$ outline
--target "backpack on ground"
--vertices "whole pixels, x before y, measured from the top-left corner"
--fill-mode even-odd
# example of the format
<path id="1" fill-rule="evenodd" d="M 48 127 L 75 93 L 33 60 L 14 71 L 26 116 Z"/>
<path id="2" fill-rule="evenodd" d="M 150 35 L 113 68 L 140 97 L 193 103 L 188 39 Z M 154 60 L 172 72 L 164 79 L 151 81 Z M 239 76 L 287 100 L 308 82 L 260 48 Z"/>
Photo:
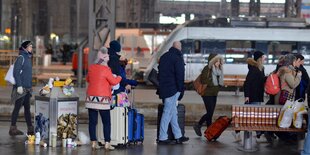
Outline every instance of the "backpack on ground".
<path id="1" fill-rule="evenodd" d="M 265 85 L 265 92 L 270 95 L 276 95 L 280 90 L 280 84 L 279 77 L 277 73 L 271 73 L 267 78 Z"/>

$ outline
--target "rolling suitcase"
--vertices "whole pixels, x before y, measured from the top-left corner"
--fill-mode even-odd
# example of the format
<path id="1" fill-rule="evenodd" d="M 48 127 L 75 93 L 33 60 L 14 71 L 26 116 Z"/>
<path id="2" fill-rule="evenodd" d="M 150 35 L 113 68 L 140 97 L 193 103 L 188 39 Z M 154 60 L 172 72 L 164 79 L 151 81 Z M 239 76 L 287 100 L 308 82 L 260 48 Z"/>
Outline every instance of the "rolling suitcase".
<path id="1" fill-rule="evenodd" d="M 131 142 L 136 143 L 140 142 L 143 143 L 144 137 L 144 115 L 137 112 L 137 110 L 133 108 L 134 100 L 134 91 L 132 91 L 131 100 L 131 108 L 129 109 L 128 116 L 128 141 Z"/>
<path id="2" fill-rule="evenodd" d="M 184 131 L 185 123 L 185 106 L 182 104 L 178 104 L 177 108 L 178 112 L 178 123 L 181 130 L 182 136 L 186 135 L 185 134 L 185 129 Z M 163 104 L 159 104 L 158 106 L 157 129 L 157 141 L 159 137 L 159 135 L 160 123 L 163 111 L 164 106 Z M 176 139 L 175 138 L 172 131 L 171 125 L 169 123 L 168 130 L 168 139 L 172 140 Z"/>
<path id="3" fill-rule="evenodd" d="M 111 119 L 111 145 L 117 146 L 120 145 L 126 145 L 128 142 L 128 108 L 124 107 L 115 107 L 114 109 L 110 111 Z M 100 115 L 98 115 L 97 134 L 98 143 L 99 142 L 104 142 L 103 127 Z"/>
<path id="4" fill-rule="evenodd" d="M 204 135 L 208 140 L 209 141 L 216 140 L 229 125 L 231 121 L 231 119 L 226 116 L 221 116 L 214 122 L 205 130 Z"/>
<path id="5" fill-rule="evenodd" d="M 143 143 L 144 139 L 144 115 L 139 113 L 137 113 L 135 120 L 136 125 L 136 129 L 134 133 L 134 140 L 135 142 L 139 142 Z"/>

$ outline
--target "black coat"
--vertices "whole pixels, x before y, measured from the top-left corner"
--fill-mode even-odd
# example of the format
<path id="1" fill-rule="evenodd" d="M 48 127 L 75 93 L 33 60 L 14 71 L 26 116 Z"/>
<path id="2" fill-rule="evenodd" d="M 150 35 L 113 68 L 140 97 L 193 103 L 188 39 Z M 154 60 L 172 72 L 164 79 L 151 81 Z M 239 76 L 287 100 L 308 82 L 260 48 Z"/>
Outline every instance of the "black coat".
<path id="1" fill-rule="evenodd" d="M 121 76 L 121 71 L 120 73 L 121 68 L 120 61 L 120 56 L 114 51 L 112 51 L 114 50 L 110 48 L 108 49 L 109 55 L 109 60 L 108 65 L 111 69 L 112 73 L 118 76 Z M 120 93 L 123 90 L 121 89 L 117 89 L 119 90 L 114 90 L 113 95 Z M 125 79 L 124 81 L 123 77 L 120 83 L 122 85 L 124 85 Z"/>
<path id="2" fill-rule="evenodd" d="M 308 75 L 306 70 L 301 64 L 299 68 L 298 69 L 300 72 L 301 70 L 302 75 L 300 84 L 296 87 L 295 92 L 296 90 L 295 95 L 295 99 L 297 100 L 301 98 L 303 98 L 305 101 L 305 95 L 309 82 L 309 75 Z"/>
<path id="3" fill-rule="evenodd" d="M 184 75 L 185 70 L 184 65 L 184 61 L 182 57 L 181 51 L 173 47 L 171 47 L 168 52 L 161 56 L 160 59 L 158 68 L 159 70 L 158 78 L 159 80 L 159 87 L 158 89 L 160 99 L 164 99 L 172 96 L 178 92 L 184 93 Z"/>
<path id="4" fill-rule="evenodd" d="M 254 59 L 250 58 L 249 57 L 247 61 L 248 63 L 248 67 L 249 71 L 246 77 L 246 79 L 244 83 L 244 93 L 245 97 L 249 97 L 249 102 L 263 102 L 264 96 L 264 86 L 266 78 L 265 79 L 264 69 L 260 70 L 257 63 Z"/>

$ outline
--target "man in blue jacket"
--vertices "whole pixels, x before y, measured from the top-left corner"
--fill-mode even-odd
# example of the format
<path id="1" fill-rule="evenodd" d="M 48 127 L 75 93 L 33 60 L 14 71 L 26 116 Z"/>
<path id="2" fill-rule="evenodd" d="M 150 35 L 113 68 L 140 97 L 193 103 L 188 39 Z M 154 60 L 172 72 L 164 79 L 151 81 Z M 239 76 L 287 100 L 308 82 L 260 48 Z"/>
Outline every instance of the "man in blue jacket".
<path id="1" fill-rule="evenodd" d="M 172 129 L 174 136 L 176 139 L 176 143 L 182 143 L 190 139 L 187 137 L 183 137 L 178 123 L 177 109 L 177 105 L 178 99 L 182 98 L 180 95 L 184 93 L 184 74 L 185 70 L 184 65 L 184 61 L 182 57 L 181 48 L 181 42 L 177 41 L 173 43 L 173 47 L 170 48 L 168 52 L 161 56 L 159 63 L 159 92 L 159 96 L 164 102 L 164 107 L 160 125 L 159 137 L 158 144 L 169 144 L 172 142 L 168 138 L 167 132 L 169 123 L 171 124 Z"/>
<path id="2" fill-rule="evenodd" d="M 16 83 L 13 87 L 12 93 L 11 96 L 11 102 L 14 103 L 14 107 L 11 118 L 11 126 L 9 131 L 9 135 L 14 136 L 19 135 L 23 135 L 23 132 L 17 129 L 16 123 L 20 108 L 24 105 L 24 114 L 27 125 L 28 130 L 27 133 L 29 135 L 34 135 L 34 128 L 32 124 L 31 118 L 30 107 L 30 99 L 32 95 L 32 64 L 31 60 L 32 54 L 32 45 L 31 41 L 24 41 L 19 49 L 19 55 L 14 65 L 13 75 L 15 79 Z"/>

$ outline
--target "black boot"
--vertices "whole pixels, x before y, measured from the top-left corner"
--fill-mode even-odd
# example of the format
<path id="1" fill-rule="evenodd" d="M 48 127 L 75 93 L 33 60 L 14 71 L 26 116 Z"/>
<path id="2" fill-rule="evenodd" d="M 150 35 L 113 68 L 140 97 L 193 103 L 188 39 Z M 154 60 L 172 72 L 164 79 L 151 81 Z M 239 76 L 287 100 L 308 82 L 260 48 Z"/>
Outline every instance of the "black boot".
<path id="1" fill-rule="evenodd" d="M 28 126 L 27 134 L 30 135 L 35 135 L 34 131 L 34 127 L 32 126 Z"/>
<path id="2" fill-rule="evenodd" d="M 193 128 L 195 132 L 198 136 L 202 136 L 201 129 L 201 125 L 197 124 L 196 123 L 193 127 Z"/>
<path id="3" fill-rule="evenodd" d="M 9 131 L 9 135 L 11 136 L 22 135 L 24 134 L 22 131 L 18 130 L 16 126 L 11 126 Z"/>

